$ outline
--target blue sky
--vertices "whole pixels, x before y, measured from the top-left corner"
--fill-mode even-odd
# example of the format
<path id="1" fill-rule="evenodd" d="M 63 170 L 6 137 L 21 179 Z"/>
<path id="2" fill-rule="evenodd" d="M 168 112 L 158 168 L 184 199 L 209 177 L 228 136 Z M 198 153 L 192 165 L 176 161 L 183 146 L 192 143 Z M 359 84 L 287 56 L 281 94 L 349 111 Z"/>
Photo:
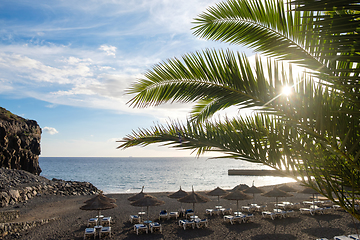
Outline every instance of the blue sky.
<path id="1" fill-rule="evenodd" d="M 24 118 L 36 120 L 43 130 L 41 145 L 42 149 L 41 156 L 135 156 L 190 156 L 190 152 L 155 146 L 117 150 L 118 143 L 115 142 L 139 127 L 149 127 L 156 123 L 162 123 L 169 119 L 185 119 L 190 109 L 188 105 L 176 104 L 144 109 L 134 109 L 125 103 L 133 96 L 125 94 L 125 90 L 148 69 L 161 61 L 206 48 L 229 48 L 250 52 L 235 46 L 198 39 L 192 35 L 192 19 L 218 1 L 206 0 L 185 0 L 181 1 L 161 0 L 100 0 L 73 1 L 1 0 L 0 6 L 0 106 Z"/>

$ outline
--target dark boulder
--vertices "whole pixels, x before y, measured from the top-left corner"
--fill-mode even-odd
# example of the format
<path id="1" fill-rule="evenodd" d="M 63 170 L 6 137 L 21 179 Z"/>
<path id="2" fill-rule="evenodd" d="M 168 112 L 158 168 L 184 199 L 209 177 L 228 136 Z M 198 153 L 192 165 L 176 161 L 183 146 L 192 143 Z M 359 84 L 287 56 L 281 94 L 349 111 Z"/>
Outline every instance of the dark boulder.
<path id="1" fill-rule="evenodd" d="M 35 120 L 28 120 L 13 114 L 5 109 L 0 107 L 0 167 L 8 168 L 11 169 L 24 170 L 37 175 L 41 174 L 41 169 L 38 161 L 41 150 L 40 146 L 41 134 L 41 129 Z"/>

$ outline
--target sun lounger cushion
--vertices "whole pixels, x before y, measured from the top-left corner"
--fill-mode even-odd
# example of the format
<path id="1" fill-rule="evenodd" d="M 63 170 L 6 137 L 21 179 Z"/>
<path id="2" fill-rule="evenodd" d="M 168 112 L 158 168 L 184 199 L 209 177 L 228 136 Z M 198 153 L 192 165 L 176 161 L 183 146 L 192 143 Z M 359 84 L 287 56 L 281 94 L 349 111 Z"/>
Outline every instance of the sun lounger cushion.
<path id="1" fill-rule="evenodd" d="M 150 228 L 152 234 L 155 229 L 159 229 L 160 233 L 162 233 L 162 227 L 160 223 L 154 222 L 155 223 L 151 223 L 149 224 Z"/>
<path id="2" fill-rule="evenodd" d="M 186 228 L 188 225 L 192 226 L 193 230 L 195 227 L 195 221 L 193 220 L 179 220 L 179 226 L 181 226 L 185 229 L 183 230 L 186 230 Z"/>
<path id="3" fill-rule="evenodd" d="M 134 227 L 134 232 L 135 230 L 137 235 L 138 235 L 139 230 L 145 230 L 147 234 L 148 232 L 148 227 L 146 225 L 142 224 L 135 224 Z"/>
<path id="4" fill-rule="evenodd" d="M 101 224 L 103 225 L 105 223 L 109 225 L 110 226 L 111 217 L 103 217 L 101 220 Z"/>
<path id="5" fill-rule="evenodd" d="M 96 232 L 95 228 L 86 228 L 85 231 L 84 235 L 84 239 L 85 239 L 87 235 L 94 235 L 94 240 L 96 236 Z"/>
<path id="6" fill-rule="evenodd" d="M 108 227 L 102 227 L 99 234 L 99 238 L 101 239 L 101 235 L 105 233 L 108 233 L 110 238 L 111 236 L 111 227 L 110 226 Z"/>
<path id="7" fill-rule="evenodd" d="M 353 239 L 348 237 L 344 235 L 340 235 L 342 236 L 336 236 L 335 235 L 334 240 L 353 240 Z"/>
<path id="8" fill-rule="evenodd" d="M 356 240 L 360 240 L 360 235 L 356 234 L 352 234 L 347 236 L 350 238 Z"/>
<path id="9" fill-rule="evenodd" d="M 197 228 L 200 228 L 201 226 L 208 227 L 208 219 L 198 219 L 196 222 L 195 220 Z"/>
<path id="10" fill-rule="evenodd" d="M 88 221 L 88 225 L 87 226 L 93 225 L 97 225 L 98 221 L 98 218 L 90 218 Z"/>
<path id="11" fill-rule="evenodd" d="M 131 223 L 136 222 L 140 223 L 141 219 L 142 218 L 138 215 L 130 215 L 130 221 Z"/>

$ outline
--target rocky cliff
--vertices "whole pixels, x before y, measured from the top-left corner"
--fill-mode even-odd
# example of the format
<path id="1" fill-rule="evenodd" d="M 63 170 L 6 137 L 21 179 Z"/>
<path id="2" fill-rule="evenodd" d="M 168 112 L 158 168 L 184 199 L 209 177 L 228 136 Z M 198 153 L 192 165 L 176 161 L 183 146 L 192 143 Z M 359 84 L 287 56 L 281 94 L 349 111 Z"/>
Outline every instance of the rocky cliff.
<path id="1" fill-rule="evenodd" d="M 41 174 L 41 169 L 38 161 L 40 152 L 41 129 L 35 120 L 28 120 L 13 114 L 5 109 L 0 107 L 0 167 L 8 168 L 11 169 L 24 170 L 37 175 Z"/>

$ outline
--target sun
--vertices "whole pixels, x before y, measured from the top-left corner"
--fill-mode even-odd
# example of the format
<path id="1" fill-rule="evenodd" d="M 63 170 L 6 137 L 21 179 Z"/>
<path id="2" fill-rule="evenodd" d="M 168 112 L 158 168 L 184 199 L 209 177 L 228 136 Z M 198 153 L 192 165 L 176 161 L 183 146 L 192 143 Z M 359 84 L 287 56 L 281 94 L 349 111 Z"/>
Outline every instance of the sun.
<path id="1" fill-rule="evenodd" d="M 292 92 L 292 87 L 288 86 L 284 86 L 282 90 L 282 94 L 286 96 L 289 96 Z"/>

